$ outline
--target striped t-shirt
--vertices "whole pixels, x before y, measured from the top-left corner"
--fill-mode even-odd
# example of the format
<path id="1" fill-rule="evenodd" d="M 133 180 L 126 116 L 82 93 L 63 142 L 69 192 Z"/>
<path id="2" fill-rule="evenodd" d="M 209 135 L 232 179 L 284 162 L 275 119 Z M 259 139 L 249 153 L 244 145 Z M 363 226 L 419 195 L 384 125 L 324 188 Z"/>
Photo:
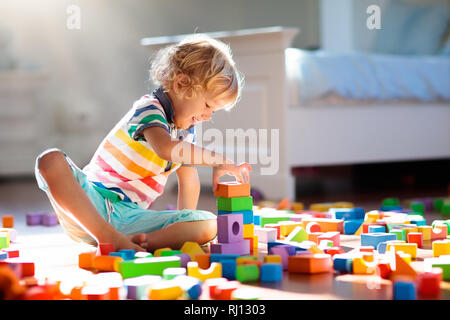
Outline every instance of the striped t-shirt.
<path id="1" fill-rule="evenodd" d="M 96 189 L 111 200 L 133 202 L 145 209 L 149 208 L 154 200 L 162 194 L 168 175 L 178 169 L 180 165 L 163 159 L 158 156 L 147 142 L 143 134 L 145 128 L 158 126 L 166 129 L 173 138 L 195 143 L 195 131 L 193 126 L 187 130 L 176 128 L 173 123 L 173 108 L 169 98 L 162 88 L 158 88 L 150 95 L 145 95 L 133 104 L 132 108 L 111 131 L 101 143 L 90 162 L 83 170 Z"/>

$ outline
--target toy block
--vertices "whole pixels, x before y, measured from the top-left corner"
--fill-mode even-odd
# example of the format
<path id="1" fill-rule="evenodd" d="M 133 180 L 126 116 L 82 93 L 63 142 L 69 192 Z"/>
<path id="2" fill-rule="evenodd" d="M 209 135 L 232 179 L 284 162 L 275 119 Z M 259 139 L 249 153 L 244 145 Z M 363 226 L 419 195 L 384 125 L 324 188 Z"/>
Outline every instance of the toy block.
<path id="1" fill-rule="evenodd" d="M 272 229 L 276 230 L 276 239 L 279 240 L 282 238 L 280 229 L 280 225 L 279 224 L 275 224 L 269 223 L 271 224 L 265 224 L 264 229 Z"/>
<path id="2" fill-rule="evenodd" d="M 332 203 L 332 208 L 342 208 L 349 209 L 354 208 L 354 203 L 345 201 L 339 201 L 341 202 L 336 202 Z"/>
<path id="3" fill-rule="evenodd" d="M 433 268 L 429 271 L 424 272 L 418 274 L 416 278 L 417 287 L 417 291 L 419 295 L 430 296 L 438 296 L 441 291 L 440 284 L 442 280 L 442 268 Z"/>
<path id="4" fill-rule="evenodd" d="M 338 256 L 333 257 L 333 269 L 339 272 L 340 273 L 352 273 L 353 271 L 353 261 L 350 257 L 346 257 L 337 255 Z"/>
<path id="5" fill-rule="evenodd" d="M 19 278 L 29 277 L 33 277 L 35 274 L 35 263 L 25 259 L 18 257 L 20 258 L 8 258 L 0 261 L 0 266 L 5 265 L 11 268 L 12 268 Z"/>
<path id="6" fill-rule="evenodd" d="M 292 256 L 288 257 L 288 272 L 297 273 L 315 274 L 317 273 L 332 272 L 332 260 L 330 255 L 326 254 L 305 254 L 301 255 Z"/>
<path id="7" fill-rule="evenodd" d="M 413 280 L 413 281 L 416 279 L 417 273 L 413 267 L 397 252 L 395 254 L 395 269 L 393 269 L 389 278 L 393 281 L 398 278 L 403 278 L 407 277 Z"/>
<path id="8" fill-rule="evenodd" d="M 295 212 L 300 211 L 304 209 L 304 204 L 301 202 L 293 202 L 292 205 L 292 210 Z"/>
<path id="9" fill-rule="evenodd" d="M 145 275 L 147 276 L 142 276 L 125 279 L 124 278 L 123 285 L 127 293 L 126 298 L 130 300 L 139 300 L 143 299 L 146 295 L 146 291 L 149 286 L 153 284 L 162 280 L 162 276 L 150 275 Z"/>
<path id="10" fill-rule="evenodd" d="M 253 262 L 258 261 L 258 257 L 254 256 L 240 256 L 242 257 L 237 257 L 236 260 L 237 265 L 247 264 L 245 263 L 249 262 Z"/>
<path id="11" fill-rule="evenodd" d="M 199 268 L 204 269 L 208 269 L 210 266 L 210 256 L 209 252 L 208 254 L 202 253 L 204 254 L 196 254 L 192 260 L 198 263 Z"/>
<path id="12" fill-rule="evenodd" d="M 406 233 L 404 229 L 394 229 L 389 232 L 391 234 L 397 235 L 396 236 L 396 240 L 406 240 Z"/>
<path id="13" fill-rule="evenodd" d="M 199 279 L 192 277 L 184 275 L 182 276 L 177 276 L 173 281 L 177 283 L 181 288 L 184 292 L 184 296 L 189 299 L 194 300 L 195 300 L 199 299 L 201 295 L 203 290 L 202 287 L 202 283 Z"/>
<path id="14" fill-rule="evenodd" d="M 317 240 L 319 241 L 318 248 L 326 253 L 325 252 L 324 249 L 325 251 L 328 247 L 329 248 L 333 247 L 333 241 L 329 240 Z"/>
<path id="15" fill-rule="evenodd" d="M 363 220 L 365 216 L 365 210 L 362 208 L 333 208 L 329 210 L 329 211 L 335 219 L 352 220 Z"/>
<path id="16" fill-rule="evenodd" d="M 0 233 L 0 249 L 6 248 L 10 246 L 10 243 L 9 234 L 5 233 Z"/>
<path id="17" fill-rule="evenodd" d="M 410 255 L 411 255 L 411 258 L 415 259 L 417 255 L 417 249 L 418 247 L 416 243 L 388 243 L 387 246 L 387 251 L 391 250 L 391 248 L 393 248 L 395 252 L 400 251 L 401 251 Z"/>
<path id="18" fill-rule="evenodd" d="M 167 257 L 156 257 L 142 258 L 133 260 L 125 261 L 120 261 L 118 271 L 124 279 L 146 275 L 157 275 L 162 276 L 164 269 L 171 267 L 180 267 L 180 257 L 174 256 Z"/>
<path id="19" fill-rule="evenodd" d="M 312 232 L 314 233 L 309 233 L 308 236 L 308 241 L 314 242 L 316 245 L 318 242 L 318 237 L 324 234 L 323 232 Z"/>
<path id="20" fill-rule="evenodd" d="M 108 254 L 110 255 L 108 256 L 113 256 L 123 258 L 121 259 L 125 260 L 125 255 L 126 257 L 125 253 L 121 252 L 112 252 Z"/>
<path id="21" fill-rule="evenodd" d="M 242 214 L 243 218 L 243 224 L 249 224 L 254 223 L 254 215 L 253 210 L 232 211 L 228 211 L 218 210 L 218 216 L 222 215 L 233 214 Z"/>
<path id="22" fill-rule="evenodd" d="M 377 248 L 377 247 L 379 243 L 391 240 L 396 240 L 396 235 L 388 233 L 362 233 L 361 236 L 360 240 L 361 246 L 371 246 L 375 248 Z"/>
<path id="23" fill-rule="evenodd" d="M 450 256 L 439 256 L 441 257 L 429 258 L 425 258 L 424 261 L 425 265 L 432 268 L 438 268 L 442 269 L 442 280 L 445 281 L 449 281 L 450 279 Z"/>
<path id="24" fill-rule="evenodd" d="M 0 253 L 1 254 L 3 252 L 6 253 L 8 258 L 18 258 L 20 254 L 19 252 L 20 251 L 16 249 L 6 248 L 1 250 L 3 251 L 1 252 Z"/>
<path id="25" fill-rule="evenodd" d="M 148 252 L 138 251 L 136 252 L 135 253 L 134 259 L 135 257 L 135 259 L 144 258 L 153 257 L 153 254 Z"/>
<path id="26" fill-rule="evenodd" d="M 88 270 L 93 268 L 93 260 L 96 255 L 95 252 L 85 252 L 79 254 L 78 264 L 79 268 L 85 269 L 89 269 Z"/>
<path id="27" fill-rule="evenodd" d="M 264 263 L 269 263 L 271 264 L 276 263 L 281 264 L 282 262 L 281 256 L 279 255 L 265 255 L 264 258 Z"/>
<path id="28" fill-rule="evenodd" d="M 160 253 L 160 255 L 161 257 L 172 256 L 178 255 L 182 254 L 181 250 L 162 250 Z"/>
<path id="29" fill-rule="evenodd" d="M 252 210 L 253 208 L 253 201 L 251 196 L 247 197 L 237 197 L 233 198 L 217 197 L 217 206 L 218 210 L 229 211 L 245 211 Z"/>
<path id="30" fill-rule="evenodd" d="M 362 227 L 363 221 L 364 220 L 344 220 L 343 227 L 344 225 L 344 234 L 355 234 L 355 233 L 358 229 Z"/>
<path id="31" fill-rule="evenodd" d="M 300 226 L 296 226 L 287 236 L 285 239 L 288 241 L 302 242 L 303 241 L 308 240 L 308 234 L 304 228 Z"/>
<path id="32" fill-rule="evenodd" d="M 282 246 L 274 246 L 276 247 L 272 247 L 269 251 L 269 254 L 272 255 L 280 256 L 281 258 L 281 262 L 283 269 L 283 270 L 287 270 L 288 266 L 288 259 L 289 255 L 286 247 Z"/>
<path id="33" fill-rule="evenodd" d="M 411 202 L 410 207 L 410 209 L 414 211 L 415 212 L 419 212 L 424 213 L 425 211 L 425 207 L 424 203 L 420 202 Z"/>
<path id="34" fill-rule="evenodd" d="M 221 283 L 214 289 L 217 300 L 232 300 L 232 296 L 234 291 L 238 289 L 240 285 L 240 281 L 226 281 L 228 282 Z"/>
<path id="35" fill-rule="evenodd" d="M 450 240 L 437 240 L 432 243 L 432 247 L 433 257 L 438 257 L 442 255 L 450 255 Z"/>
<path id="36" fill-rule="evenodd" d="M 114 252 L 114 249 L 113 244 L 109 243 L 100 243 L 98 247 L 97 255 L 108 255 L 112 252 Z"/>
<path id="37" fill-rule="evenodd" d="M 242 241 L 244 233 L 243 218 L 242 214 L 230 214 L 226 215 L 220 215 L 217 217 L 218 235 L 218 243 L 229 243 L 238 242 Z"/>
<path id="38" fill-rule="evenodd" d="M 282 221 L 289 221 L 290 219 L 289 217 L 285 216 L 260 216 L 260 226 L 263 227 L 267 227 L 267 224 L 276 224 Z"/>
<path id="39" fill-rule="evenodd" d="M 43 212 L 34 212 L 30 213 L 27 213 L 26 216 L 26 224 L 29 226 L 41 225 L 42 223 L 43 217 L 45 213 Z"/>
<path id="40" fill-rule="evenodd" d="M 226 260 L 230 260 L 237 261 L 235 260 L 241 256 L 237 254 L 210 254 L 210 262 L 222 262 Z"/>
<path id="41" fill-rule="evenodd" d="M 372 252 L 361 252 L 361 253 L 363 260 L 367 261 L 368 262 L 373 262 L 374 260 L 374 253 Z"/>
<path id="42" fill-rule="evenodd" d="M 372 246 L 360 246 L 358 250 L 360 251 L 358 252 L 368 252 L 373 253 L 374 251 L 374 247 Z"/>
<path id="43" fill-rule="evenodd" d="M 171 280 L 177 277 L 177 276 L 186 275 L 186 268 L 180 267 L 178 268 L 167 268 L 163 270 L 163 280 Z"/>
<path id="44" fill-rule="evenodd" d="M 148 300 L 176 300 L 182 296 L 183 292 L 182 288 L 178 285 L 176 281 L 170 280 L 164 280 L 153 284 L 149 287 L 148 294 Z"/>
<path id="45" fill-rule="evenodd" d="M 337 254 L 341 254 L 345 252 L 344 251 L 341 247 L 333 247 L 329 248 L 326 248 L 323 250 L 325 254 L 328 254 L 332 256 L 332 257 Z"/>
<path id="46" fill-rule="evenodd" d="M 276 209 L 277 210 L 290 210 L 292 206 L 289 198 L 284 198 L 277 204 Z"/>
<path id="47" fill-rule="evenodd" d="M 336 232 L 327 232 L 320 235 L 319 235 L 317 239 L 319 243 L 322 240 L 331 240 L 333 244 L 332 245 L 331 247 L 335 246 L 338 247 L 340 246 L 340 233 L 335 231 Z"/>
<path id="48" fill-rule="evenodd" d="M 100 255 L 102 256 L 95 256 L 93 259 L 93 268 L 99 271 L 110 271 L 110 272 L 114 271 L 118 271 L 119 262 L 125 261 L 121 257 Z"/>
<path id="49" fill-rule="evenodd" d="M 187 263 L 190 261 L 192 261 L 189 255 L 184 253 L 180 253 L 182 254 L 176 254 L 175 256 L 179 257 L 180 259 L 180 267 L 185 268 L 187 267 Z"/>
<path id="50" fill-rule="evenodd" d="M 260 273 L 259 268 L 257 265 L 249 264 L 245 264 L 247 265 L 238 265 L 236 268 L 236 278 L 239 282 L 243 283 L 246 282 L 250 282 L 257 281 L 259 278 Z"/>
<path id="51" fill-rule="evenodd" d="M 384 233 L 386 232 L 386 228 L 384 226 L 380 225 L 369 225 L 368 229 L 368 233 Z"/>
<path id="52" fill-rule="evenodd" d="M 254 233 L 254 225 L 252 224 L 244 224 L 243 227 L 243 238 L 249 238 L 253 237 Z"/>
<path id="53" fill-rule="evenodd" d="M 414 282 L 399 281 L 395 281 L 393 285 L 393 299 L 396 300 L 415 300 L 416 296 L 415 291 L 416 291 Z"/>
<path id="54" fill-rule="evenodd" d="M 410 232 L 407 236 L 408 243 L 416 243 L 419 249 L 423 247 L 423 234 L 419 232 Z"/>
<path id="55" fill-rule="evenodd" d="M 306 228 L 304 227 L 306 230 L 308 234 L 315 233 L 317 233 L 321 232 L 321 228 L 319 224 L 320 223 L 314 222 L 310 222 L 306 224 Z"/>
<path id="56" fill-rule="evenodd" d="M 208 292 L 209 294 L 209 298 L 213 300 L 217 300 L 219 298 L 215 290 L 216 289 L 218 285 L 229 282 L 227 281 L 229 280 L 223 277 L 219 277 L 221 278 L 214 278 L 206 279 L 204 282 L 204 286 Z"/>
<path id="57" fill-rule="evenodd" d="M 136 251 L 131 249 L 122 249 L 118 252 L 123 254 L 123 259 L 126 260 L 133 260 L 135 256 Z"/>
<path id="58" fill-rule="evenodd" d="M 442 240 L 447 238 L 447 225 L 436 225 L 435 227 L 431 229 L 431 239 L 432 241 L 437 240 Z"/>
<path id="59" fill-rule="evenodd" d="M 384 222 L 374 222 L 370 223 L 362 223 L 363 229 L 362 233 L 369 233 L 369 227 L 372 226 L 384 227 L 383 232 L 383 233 L 386 232 L 386 223 Z"/>
<path id="60" fill-rule="evenodd" d="M 203 250 L 197 242 L 192 242 L 188 241 L 183 244 L 183 245 L 180 249 L 181 252 L 189 255 L 191 260 L 194 260 L 196 255 L 200 255 L 204 254 L 204 251 Z"/>
<path id="61" fill-rule="evenodd" d="M 434 220 L 432 223 L 432 228 L 436 228 L 437 227 L 442 228 L 446 228 L 448 236 L 450 233 L 450 220 Z"/>
<path id="62" fill-rule="evenodd" d="M 243 240 L 239 242 L 229 243 L 221 243 L 211 244 L 210 247 L 210 252 L 216 254 L 230 254 L 249 255 L 250 253 L 250 243 L 248 239 L 243 239 Z"/>
<path id="63" fill-rule="evenodd" d="M 303 226 L 308 232 L 306 225 L 310 222 L 316 222 L 320 225 L 321 231 L 322 232 L 339 231 L 337 232 L 343 233 L 343 224 L 344 220 L 340 219 L 319 218 L 306 218 L 302 220 Z"/>
<path id="64" fill-rule="evenodd" d="M 331 203 L 314 203 L 309 206 L 309 210 L 312 211 L 326 212 L 333 207 L 333 204 Z"/>
<path id="65" fill-rule="evenodd" d="M 392 270 L 390 262 L 387 262 L 381 261 L 377 264 L 376 269 L 376 274 L 377 274 L 383 279 L 389 279 L 391 275 L 392 271 Z"/>
<path id="66" fill-rule="evenodd" d="M 251 192 L 251 189 L 250 184 L 246 183 L 241 183 L 233 181 L 234 182 L 226 182 L 218 183 L 217 188 L 214 192 L 214 196 L 219 197 L 229 198 L 238 197 L 249 197 Z"/>
<path id="67" fill-rule="evenodd" d="M 83 300 L 109 300 L 109 290 L 110 289 L 105 286 L 101 286 L 87 285 L 89 286 L 84 286 L 81 290 L 81 295 Z"/>
<path id="68" fill-rule="evenodd" d="M 12 215 L 3 215 L 2 218 L 2 224 L 3 228 L 13 228 L 14 226 L 14 216 Z"/>
<path id="69" fill-rule="evenodd" d="M 260 281 L 263 282 L 277 282 L 282 280 L 283 271 L 282 268 L 281 264 L 277 263 L 266 263 L 261 265 L 260 270 Z"/>
<path id="70" fill-rule="evenodd" d="M 47 213 L 49 214 L 44 214 L 42 218 L 42 225 L 47 226 L 53 226 L 58 225 L 58 220 L 56 215 L 51 213 Z"/>
<path id="71" fill-rule="evenodd" d="M 280 233 L 282 237 L 286 237 L 287 236 L 297 227 L 302 227 L 302 225 L 300 222 L 288 221 L 282 221 L 278 223 L 280 226 Z"/>
<path id="72" fill-rule="evenodd" d="M 420 231 L 423 235 L 423 239 L 424 241 L 431 240 L 431 233 L 432 227 L 430 226 L 418 226 L 417 228 L 419 233 Z"/>
<path id="73" fill-rule="evenodd" d="M 194 261 L 190 261 L 187 266 L 187 270 L 188 276 L 189 276 L 200 279 L 203 283 L 206 279 L 217 278 L 223 277 L 222 276 L 222 263 L 212 262 L 209 268 L 205 270 L 201 269 L 198 267 L 198 263 Z"/>
<path id="74" fill-rule="evenodd" d="M 15 241 L 17 237 L 17 231 L 15 229 L 9 228 L 0 228 L 0 234 L 7 234 L 9 238 L 9 242 L 15 242 Z"/>
<path id="75" fill-rule="evenodd" d="M 386 198 L 382 200 L 382 205 L 385 206 L 398 206 L 399 204 L 399 200 L 398 198 L 390 197 L 391 198 Z"/>
<path id="76" fill-rule="evenodd" d="M 223 277 L 229 280 L 235 280 L 236 278 L 236 269 L 237 265 L 236 260 L 230 259 L 224 259 L 226 260 L 221 260 L 222 268 L 222 277 Z"/>
<path id="77" fill-rule="evenodd" d="M 7 252 L 0 251 L 0 260 L 4 260 L 8 258 L 9 257 Z"/>
<path id="78" fill-rule="evenodd" d="M 172 249 L 167 247 L 165 248 L 161 248 L 157 249 L 153 252 L 153 256 L 156 257 L 160 257 L 162 256 L 162 252 L 165 251 L 172 251 Z"/>
<path id="79" fill-rule="evenodd" d="M 362 257 L 355 257 L 353 260 L 353 274 L 374 274 L 376 270 L 376 263 L 374 262 L 367 261 Z"/>

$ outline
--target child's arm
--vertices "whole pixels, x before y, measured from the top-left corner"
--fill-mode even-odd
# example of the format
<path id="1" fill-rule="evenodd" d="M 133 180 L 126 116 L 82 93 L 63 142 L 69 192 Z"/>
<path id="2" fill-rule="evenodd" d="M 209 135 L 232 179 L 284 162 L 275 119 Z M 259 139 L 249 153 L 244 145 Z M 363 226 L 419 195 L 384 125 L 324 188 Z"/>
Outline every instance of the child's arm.
<path id="1" fill-rule="evenodd" d="M 200 183 L 196 167 L 186 166 L 182 166 L 176 170 L 178 181 L 178 210 L 186 209 L 190 209 L 195 210 L 197 206 L 198 200 L 200 193 Z"/>

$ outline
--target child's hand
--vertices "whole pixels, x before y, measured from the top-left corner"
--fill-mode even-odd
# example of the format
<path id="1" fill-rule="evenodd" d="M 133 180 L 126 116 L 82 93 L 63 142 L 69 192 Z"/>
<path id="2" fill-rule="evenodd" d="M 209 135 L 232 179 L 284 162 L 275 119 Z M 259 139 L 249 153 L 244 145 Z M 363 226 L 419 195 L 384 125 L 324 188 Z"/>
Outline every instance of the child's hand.
<path id="1" fill-rule="evenodd" d="M 231 164 L 223 164 L 213 168 L 213 190 L 216 190 L 219 182 L 219 178 L 227 174 L 236 177 L 237 181 L 241 183 L 249 183 L 250 179 L 249 176 L 249 172 L 251 172 L 251 168 L 250 164 L 244 162 L 239 165 Z"/>

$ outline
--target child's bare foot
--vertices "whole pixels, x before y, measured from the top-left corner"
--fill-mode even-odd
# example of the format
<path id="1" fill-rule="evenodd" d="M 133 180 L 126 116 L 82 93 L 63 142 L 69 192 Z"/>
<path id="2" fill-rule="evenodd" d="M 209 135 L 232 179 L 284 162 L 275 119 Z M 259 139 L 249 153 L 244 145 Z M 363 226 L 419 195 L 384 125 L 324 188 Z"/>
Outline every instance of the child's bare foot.
<path id="1" fill-rule="evenodd" d="M 136 244 L 145 250 L 147 247 L 147 235 L 143 233 L 139 233 L 141 234 L 127 235 L 125 236 L 132 242 Z"/>
<path id="2" fill-rule="evenodd" d="M 120 233 L 116 233 L 115 236 L 108 241 L 104 241 L 104 243 L 112 243 L 115 251 L 118 251 L 124 249 L 131 249 L 137 251 L 146 251 L 145 247 L 146 245 L 145 240 L 146 242 L 146 235 L 144 234 L 128 235 L 124 235 Z M 144 243 L 144 247 L 140 245 L 143 241 Z"/>

